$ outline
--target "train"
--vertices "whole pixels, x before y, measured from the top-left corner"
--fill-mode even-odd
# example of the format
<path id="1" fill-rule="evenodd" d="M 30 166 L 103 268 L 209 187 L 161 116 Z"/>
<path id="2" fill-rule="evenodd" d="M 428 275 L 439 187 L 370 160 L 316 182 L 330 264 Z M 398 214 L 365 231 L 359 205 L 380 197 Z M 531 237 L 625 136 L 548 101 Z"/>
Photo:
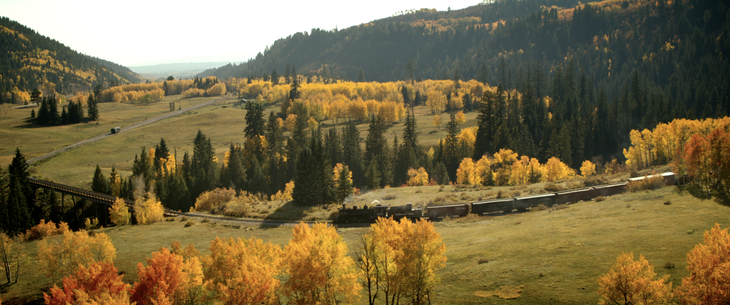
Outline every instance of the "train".
<path id="1" fill-rule="evenodd" d="M 611 184 L 543 194 L 508 198 L 502 198 L 466 203 L 425 207 L 425 209 L 415 208 L 410 204 L 391 207 L 387 205 L 377 204 L 371 207 L 367 206 L 347 208 L 343 205 L 333 223 L 373 223 L 380 217 L 393 217 L 396 221 L 406 217 L 411 220 L 426 219 L 433 221 L 439 221 L 446 217 L 454 218 L 467 216 L 468 214 L 483 215 L 498 213 L 506 214 L 514 211 L 523 212 L 542 206 L 549 208 L 555 205 L 565 204 L 583 201 L 589 201 L 600 196 L 610 196 L 626 192 L 630 183 L 654 177 L 654 175 L 632 178 L 628 181 Z M 672 172 L 660 174 L 666 185 L 673 185 L 679 183 Z"/>

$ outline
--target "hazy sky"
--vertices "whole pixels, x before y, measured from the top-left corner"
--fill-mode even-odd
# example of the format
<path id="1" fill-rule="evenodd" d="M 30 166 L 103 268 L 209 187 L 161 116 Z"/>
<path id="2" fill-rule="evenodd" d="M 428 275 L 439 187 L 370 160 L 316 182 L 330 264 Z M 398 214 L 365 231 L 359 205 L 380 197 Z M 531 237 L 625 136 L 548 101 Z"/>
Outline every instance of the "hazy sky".
<path id="1" fill-rule="evenodd" d="M 424 8 L 434 8 L 440 11 L 451 9 L 455 10 L 478 4 L 480 0 L 404 0 L 341 1 L 333 0 L 311 1 L 166 1 L 144 0 L 108 1 L 90 0 L 0 0 L 0 14 L 35 30 L 42 35 L 52 38 L 79 52 L 128 66 L 151 64 L 183 62 L 241 62 L 253 57 L 276 40 L 298 32 L 309 31 L 313 28 L 328 29 L 341 29 L 390 16 L 399 11 Z"/>

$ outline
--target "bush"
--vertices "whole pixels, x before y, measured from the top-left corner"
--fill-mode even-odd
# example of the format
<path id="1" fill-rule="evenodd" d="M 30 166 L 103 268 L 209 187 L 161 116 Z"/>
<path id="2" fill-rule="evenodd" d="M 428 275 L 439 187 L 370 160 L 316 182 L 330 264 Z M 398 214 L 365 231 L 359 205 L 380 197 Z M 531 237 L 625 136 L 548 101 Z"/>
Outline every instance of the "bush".
<path id="1" fill-rule="evenodd" d="M 583 185 L 587 187 L 588 187 L 605 184 L 605 180 L 600 176 L 592 176 L 583 180 Z"/>
<path id="2" fill-rule="evenodd" d="M 551 183 L 547 183 L 544 188 L 544 191 L 549 192 L 558 192 L 563 190 L 563 187 L 557 184 Z"/>
<path id="3" fill-rule="evenodd" d="M 183 226 L 185 227 L 189 227 L 195 224 L 195 222 L 193 221 L 187 221 L 185 225 Z"/>
<path id="4" fill-rule="evenodd" d="M 543 204 L 540 204 L 536 206 L 531 208 L 531 211 L 541 211 L 546 210 L 549 208 Z"/>
<path id="5" fill-rule="evenodd" d="M 397 195 L 395 194 L 388 194 L 383 197 L 383 200 L 392 200 L 397 198 Z"/>
<path id="6" fill-rule="evenodd" d="M 660 188 L 664 185 L 664 178 L 660 175 L 654 175 L 650 177 L 645 175 L 644 179 L 636 181 L 631 181 L 629 184 L 629 191 L 634 192 L 645 190 L 652 190 Z"/>
<path id="7" fill-rule="evenodd" d="M 218 209 L 222 205 L 234 199 L 236 195 L 235 190 L 227 188 L 216 188 L 216 189 L 202 193 L 196 200 L 194 208 L 194 211 L 210 211 Z"/>
<path id="8" fill-rule="evenodd" d="M 486 258 L 479 258 L 477 261 L 478 264 L 482 264 L 487 263 L 490 261 Z"/>
<path id="9" fill-rule="evenodd" d="M 595 201 L 598 202 L 605 201 L 606 199 L 607 198 L 603 196 L 599 196 L 595 198 Z"/>
<path id="10" fill-rule="evenodd" d="M 65 222 L 61 222 L 57 228 L 56 224 L 52 221 L 45 222 L 42 218 L 39 223 L 39 224 L 26 231 L 25 236 L 26 240 L 30 241 L 35 240 L 42 239 L 46 237 L 61 234 L 69 230 L 68 226 Z"/>

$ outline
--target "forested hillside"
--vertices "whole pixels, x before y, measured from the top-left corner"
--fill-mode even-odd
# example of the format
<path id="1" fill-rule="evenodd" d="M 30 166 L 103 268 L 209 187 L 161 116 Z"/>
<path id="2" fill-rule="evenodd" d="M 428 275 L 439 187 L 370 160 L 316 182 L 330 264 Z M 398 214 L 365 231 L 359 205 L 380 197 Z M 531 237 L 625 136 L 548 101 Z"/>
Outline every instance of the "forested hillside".
<path id="1" fill-rule="evenodd" d="M 59 42 L 38 33 L 31 29 L 5 17 L 0 17 L 0 64 L 0 103 L 7 102 L 27 102 L 30 98 L 30 94 L 35 88 L 46 94 L 51 94 L 55 93 L 66 94 L 89 90 L 98 85 L 108 86 L 143 81 L 141 77 L 127 68 L 105 60 L 78 53 Z"/>
<path id="2" fill-rule="evenodd" d="M 730 48 L 727 7 L 727 1 L 679 1 L 611 0 L 581 5 L 576 1 L 529 0 L 519 1 L 506 0 L 456 11 L 444 12 L 420 10 L 342 30 L 329 31 L 316 29 L 278 40 L 254 59 L 240 65 L 229 65 L 204 72 L 201 76 L 234 77 L 261 76 L 277 70 L 280 75 L 288 65 L 296 65 L 302 74 L 316 74 L 323 77 L 365 81 L 386 81 L 410 79 L 475 79 L 494 85 L 502 84 L 505 89 L 522 89 L 529 78 L 540 97 L 548 96 L 562 98 L 564 84 L 553 80 L 565 78 L 562 74 L 571 73 L 574 80 L 585 72 L 587 82 L 605 90 L 609 99 L 620 98 L 636 70 L 637 89 L 648 97 L 663 95 L 664 101 L 682 111 L 681 116 L 702 117 L 726 112 L 728 96 L 728 63 L 724 56 Z M 644 103 L 638 103 L 631 109 L 640 114 Z"/>

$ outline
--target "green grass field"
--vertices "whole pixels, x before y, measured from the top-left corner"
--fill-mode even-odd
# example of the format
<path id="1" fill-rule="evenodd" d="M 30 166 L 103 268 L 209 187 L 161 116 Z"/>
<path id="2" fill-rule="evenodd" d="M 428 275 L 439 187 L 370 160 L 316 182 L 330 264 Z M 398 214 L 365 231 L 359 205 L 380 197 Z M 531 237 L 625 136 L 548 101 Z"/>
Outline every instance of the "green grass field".
<path id="1" fill-rule="evenodd" d="M 542 211 L 448 220 L 436 223 L 437 230 L 446 244 L 448 261 L 446 267 L 439 271 L 440 281 L 433 298 L 433 304 L 588 304 L 598 302 L 597 278 L 608 271 L 621 252 L 633 252 L 637 256 L 642 253 L 654 267 L 658 275 L 668 274 L 675 287 L 681 283 L 681 278 L 688 275 L 686 268 L 686 254 L 703 239 L 702 233 L 717 222 L 724 228 L 730 226 L 730 207 L 718 203 L 713 200 L 700 200 L 673 186 L 656 190 L 612 196 L 601 202 L 582 202 Z M 284 246 L 290 238 L 291 227 L 267 228 L 246 226 L 240 227 L 222 221 L 205 223 L 196 218 L 193 226 L 185 227 L 185 222 L 178 218 L 172 222 L 109 228 L 98 230 L 109 235 L 118 252 L 115 262 L 127 282 L 133 282 L 137 262 L 144 262 L 151 252 L 178 240 L 184 245 L 191 243 L 205 255 L 212 240 L 216 237 L 254 237 Z M 25 273 L 18 284 L 5 288 L 0 296 L 7 303 L 39 297 L 42 290 L 51 285 L 50 280 L 35 272 L 33 259 L 37 242 L 27 244 L 32 259 L 24 266 Z M 351 255 L 356 254 L 358 237 L 366 232 L 368 228 L 339 228 L 349 247 Z M 487 296 L 500 289 L 511 292 L 513 299 L 503 299 L 498 296 Z M 676 268 L 664 269 L 665 262 L 675 263 Z"/>

